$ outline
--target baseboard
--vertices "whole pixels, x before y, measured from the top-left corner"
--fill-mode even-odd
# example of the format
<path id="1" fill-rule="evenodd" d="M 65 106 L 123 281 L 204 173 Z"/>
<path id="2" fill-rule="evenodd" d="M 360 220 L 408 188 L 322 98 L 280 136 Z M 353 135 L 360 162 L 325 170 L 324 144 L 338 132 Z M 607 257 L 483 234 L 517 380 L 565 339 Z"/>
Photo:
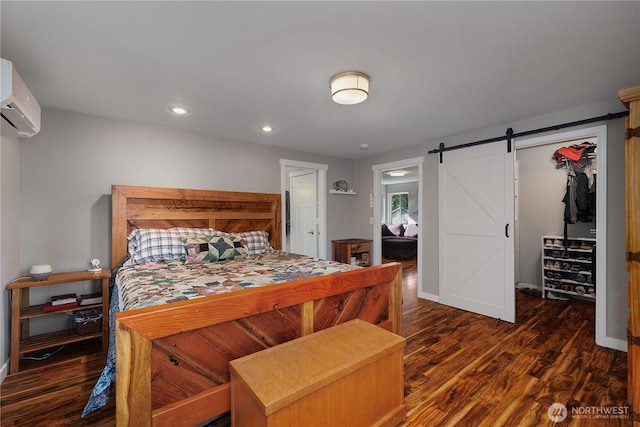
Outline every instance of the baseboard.
<path id="1" fill-rule="evenodd" d="M 536 285 L 522 282 L 518 282 L 516 285 L 516 289 L 524 289 L 522 288 L 529 289 L 534 289 L 540 291 L 542 291 L 542 287 L 540 285 Z"/>
<path id="2" fill-rule="evenodd" d="M 8 373 L 9 367 L 9 359 L 0 369 L 0 384 L 3 382 L 6 377 Z"/>
<path id="3" fill-rule="evenodd" d="M 600 346 L 620 351 L 624 352 L 628 352 L 628 341 L 606 336 L 601 340 L 596 339 L 596 344 Z"/>
<path id="4" fill-rule="evenodd" d="M 429 300 L 435 302 L 439 302 L 439 295 L 437 295 L 419 291 L 417 295 L 418 297 L 419 298 Z"/>

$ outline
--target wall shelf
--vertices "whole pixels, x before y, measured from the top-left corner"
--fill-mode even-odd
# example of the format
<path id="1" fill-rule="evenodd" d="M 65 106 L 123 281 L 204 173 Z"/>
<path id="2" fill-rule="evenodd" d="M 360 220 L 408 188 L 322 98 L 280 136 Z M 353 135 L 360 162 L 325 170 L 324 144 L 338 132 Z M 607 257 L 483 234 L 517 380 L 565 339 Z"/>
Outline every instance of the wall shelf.
<path id="1" fill-rule="evenodd" d="M 330 189 L 329 192 L 331 194 L 351 195 L 357 195 L 357 193 L 355 191 L 351 190 L 345 191 L 341 191 L 333 189 Z"/>

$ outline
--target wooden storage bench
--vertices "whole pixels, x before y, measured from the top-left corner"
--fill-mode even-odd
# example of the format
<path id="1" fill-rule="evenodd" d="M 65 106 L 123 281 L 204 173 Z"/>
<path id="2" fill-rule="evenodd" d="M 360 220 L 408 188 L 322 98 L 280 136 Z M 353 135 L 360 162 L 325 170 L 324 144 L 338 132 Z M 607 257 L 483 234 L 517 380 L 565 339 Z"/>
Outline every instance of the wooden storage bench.
<path id="1" fill-rule="evenodd" d="M 230 362 L 231 380 L 231 424 L 236 427 L 245 426 L 393 426 L 399 424 L 405 417 L 403 397 L 403 351 L 406 339 L 362 320 L 356 319 L 279 345 Z"/>

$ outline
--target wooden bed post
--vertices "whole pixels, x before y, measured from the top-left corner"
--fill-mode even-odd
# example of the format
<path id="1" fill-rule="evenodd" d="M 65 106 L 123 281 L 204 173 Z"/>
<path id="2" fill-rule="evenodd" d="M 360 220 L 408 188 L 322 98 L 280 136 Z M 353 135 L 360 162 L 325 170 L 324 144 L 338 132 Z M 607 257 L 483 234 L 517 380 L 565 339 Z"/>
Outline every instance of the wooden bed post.
<path id="1" fill-rule="evenodd" d="M 152 415 L 151 400 L 151 353 L 152 343 L 128 327 L 116 321 L 116 358 L 118 362 L 116 370 L 116 426 L 151 426 Z"/>
<path id="2" fill-rule="evenodd" d="M 389 307 L 389 320 L 391 320 L 393 327 L 392 333 L 402 336 L 402 267 L 400 267 L 391 284 Z"/>
<path id="3" fill-rule="evenodd" d="M 302 310 L 301 317 L 302 323 L 301 328 L 302 332 L 301 335 L 303 336 L 308 335 L 314 332 L 314 301 L 308 301 L 302 304 Z"/>

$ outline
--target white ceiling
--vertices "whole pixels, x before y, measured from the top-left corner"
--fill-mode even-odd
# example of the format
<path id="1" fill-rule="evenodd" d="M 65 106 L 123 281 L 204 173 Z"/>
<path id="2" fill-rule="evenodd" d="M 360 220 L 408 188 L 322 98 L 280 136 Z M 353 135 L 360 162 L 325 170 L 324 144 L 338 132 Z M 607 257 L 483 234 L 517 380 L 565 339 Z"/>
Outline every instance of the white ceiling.
<path id="1" fill-rule="evenodd" d="M 35 2 L 1 1 L 1 56 L 12 61 L 42 106 L 193 130 L 231 140 L 249 141 L 349 158 L 356 158 L 432 141 L 451 135 L 593 103 L 616 101 L 618 89 L 640 83 L 640 2 L 409 2 L 393 1 L 247 2 L 243 1 Z M 370 99 L 356 106 L 340 106 L 330 101 L 328 82 L 333 74 L 351 70 L 366 72 L 371 78 Z M 181 103 L 193 109 L 190 116 L 177 118 L 166 113 L 167 104 Z M 258 130 L 265 123 L 276 129 L 268 135 Z M 365 151 L 359 146 L 366 143 L 371 147 Z"/>

